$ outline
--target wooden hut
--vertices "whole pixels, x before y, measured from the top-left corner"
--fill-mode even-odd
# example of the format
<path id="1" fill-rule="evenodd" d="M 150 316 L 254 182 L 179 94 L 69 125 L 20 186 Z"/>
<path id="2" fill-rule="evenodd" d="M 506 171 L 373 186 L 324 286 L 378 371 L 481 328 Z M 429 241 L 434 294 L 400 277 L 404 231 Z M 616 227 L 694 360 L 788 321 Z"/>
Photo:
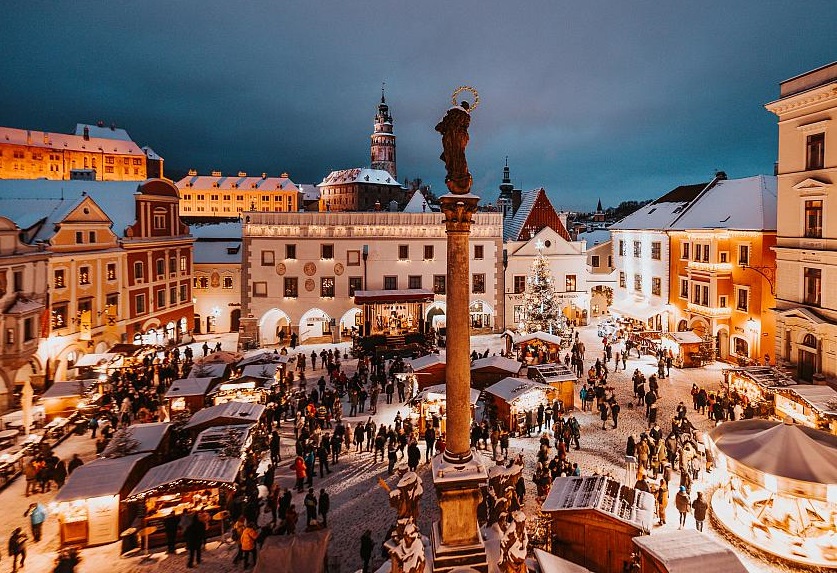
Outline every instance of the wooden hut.
<path id="1" fill-rule="evenodd" d="M 232 401 L 202 409 L 196 413 L 184 426 L 184 430 L 195 436 L 203 430 L 212 427 L 245 424 L 256 424 L 260 422 L 265 410 L 265 406 L 255 403 Z"/>
<path id="2" fill-rule="evenodd" d="M 567 367 L 560 363 L 553 363 L 551 364 L 534 365 L 528 367 L 527 377 L 543 384 L 549 385 L 557 389 L 558 393 L 558 397 L 561 402 L 564 411 L 569 411 L 574 409 L 574 403 L 576 394 L 575 390 L 575 386 L 578 381 L 577 376 Z"/>
<path id="3" fill-rule="evenodd" d="M 507 377 L 517 377 L 523 366 L 521 362 L 508 358 L 500 356 L 489 356 L 491 357 L 481 358 L 474 361 L 471 366 L 471 387 L 482 390 Z"/>
<path id="4" fill-rule="evenodd" d="M 779 389 L 774 392 L 774 401 L 775 415 L 782 418 L 789 416 L 797 423 L 837 435 L 837 391 L 828 386 L 820 385 L 796 385 L 783 389 Z"/>
<path id="5" fill-rule="evenodd" d="M 701 353 L 701 346 L 704 342 L 702 338 L 692 331 L 681 331 L 679 332 L 668 332 L 663 334 L 661 338 L 661 345 L 664 350 L 670 350 L 675 358 L 675 364 L 682 368 L 701 367 L 704 363 Z"/>
<path id="6" fill-rule="evenodd" d="M 171 422 L 155 422 L 149 423 L 135 424 L 119 429 L 103 451 L 101 457 L 107 458 L 123 456 L 127 454 L 149 453 L 155 455 L 154 461 L 166 460 L 170 450 L 170 436 Z M 118 450 L 120 443 L 125 443 L 120 437 L 127 437 L 131 446 L 128 452 Z"/>
<path id="7" fill-rule="evenodd" d="M 439 430 L 446 433 L 446 384 L 429 386 L 420 391 L 416 398 L 412 401 L 414 405 L 414 412 L 417 414 L 419 431 L 422 435 L 429 424 L 438 423 Z M 475 419 L 475 408 L 481 392 L 471 387 L 470 392 L 470 406 L 471 420 Z"/>
<path id="8" fill-rule="evenodd" d="M 216 383 L 216 379 L 211 377 L 204 377 L 200 378 L 194 378 L 180 379 L 173 382 L 164 396 L 164 404 L 170 418 L 179 413 L 186 412 L 194 413 L 204 408 L 206 405 L 207 396 Z"/>
<path id="9" fill-rule="evenodd" d="M 722 545 L 709 536 L 696 530 L 676 531 L 633 538 L 633 542 L 639 554 L 640 572 L 645 573 L 699 573 L 703 572 L 744 573 L 748 571 L 732 550 Z"/>
<path id="10" fill-rule="evenodd" d="M 541 508 L 551 519 L 552 553 L 597 573 L 605 573 L 623 570 L 623 566 L 631 561 L 631 555 L 634 550 L 633 538 L 648 533 L 652 527 L 655 511 L 655 500 L 652 494 L 625 486 L 611 478 L 602 476 L 556 478 Z"/>
<path id="11" fill-rule="evenodd" d="M 432 353 L 414 359 L 405 361 L 405 365 L 409 365 L 416 376 L 419 389 L 423 389 L 429 386 L 445 383 L 446 369 L 446 362 L 445 358 L 438 354 Z"/>
<path id="12" fill-rule="evenodd" d="M 548 333 L 542 331 L 538 331 L 515 338 L 513 342 L 517 357 L 527 364 L 532 364 L 556 362 L 560 361 L 562 348 L 568 343 L 560 336 Z"/>
<path id="13" fill-rule="evenodd" d="M 81 404 L 98 399 L 99 395 L 98 391 L 100 383 L 99 379 L 85 379 L 72 381 L 57 381 L 40 396 L 39 403 L 43 407 L 46 421 L 50 421 L 56 417 L 68 417 L 78 409 Z"/>
<path id="14" fill-rule="evenodd" d="M 551 404 L 557 395 L 557 390 L 551 386 L 521 378 L 508 377 L 485 389 L 485 393 L 489 396 L 498 421 L 515 433 L 520 433 L 525 425 L 526 412 L 537 410 L 538 406 Z"/>

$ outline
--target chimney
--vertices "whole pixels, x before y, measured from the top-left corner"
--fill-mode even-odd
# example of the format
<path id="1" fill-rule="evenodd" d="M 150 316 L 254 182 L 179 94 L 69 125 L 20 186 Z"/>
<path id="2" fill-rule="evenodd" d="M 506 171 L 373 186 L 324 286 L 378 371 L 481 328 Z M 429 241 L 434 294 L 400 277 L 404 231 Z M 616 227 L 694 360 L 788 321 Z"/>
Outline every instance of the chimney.
<path id="1" fill-rule="evenodd" d="M 512 197 L 512 214 L 515 214 L 519 208 L 522 202 L 522 189 L 513 189 L 511 193 Z"/>
<path id="2" fill-rule="evenodd" d="M 197 170 L 193 169 L 191 169 L 188 171 L 188 175 L 191 176 L 197 176 Z"/>
<path id="3" fill-rule="evenodd" d="M 89 128 L 88 126 L 84 126 L 83 133 L 83 138 L 85 141 L 89 141 L 90 137 L 89 132 Z"/>
<path id="4" fill-rule="evenodd" d="M 112 122 L 110 125 L 110 129 L 111 131 L 115 131 L 116 127 L 116 124 Z"/>
<path id="5" fill-rule="evenodd" d="M 262 180 L 265 180 L 267 177 L 267 175 L 264 171 L 261 175 Z"/>
<path id="6" fill-rule="evenodd" d="M 98 120 L 97 123 L 97 127 L 102 128 L 104 127 L 104 121 L 102 120 Z"/>
<path id="7" fill-rule="evenodd" d="M 717 171 L 715 175 L 715 179 L 719 181 L 728 179 L 727 174 L 723 171 Z"/>
<path id="8" fill-rule="evenodd" d="M 44 132 L 43 135 L 43 143 L 45 144 L 49 144 L 49 136 L 48 132 Z"/>
<path id="9" fill-rule="evenodd" d="M 289 174 L 286 172 L 282 172 L 280 176 L 282 178 L 289 178 Z"/>
<path id="10" fill-rule="evenodd" d="M 26 137 L 27 144 L 31 144 L 31 130 L 27 130 L 27 139 Z"/>

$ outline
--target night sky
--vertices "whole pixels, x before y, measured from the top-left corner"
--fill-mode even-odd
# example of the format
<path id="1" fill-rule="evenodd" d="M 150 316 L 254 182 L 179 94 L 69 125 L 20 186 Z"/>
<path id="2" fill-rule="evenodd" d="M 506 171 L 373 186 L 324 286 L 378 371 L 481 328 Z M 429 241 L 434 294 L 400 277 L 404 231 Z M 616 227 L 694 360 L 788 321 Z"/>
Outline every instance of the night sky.
<path id="1" fill-rule="evenodd" d="M 776 156 L 776 118 L 762 107 L 778 97 L 779 81 L 837 60 L 836 0 L 706 0 L 698 2 L 646 0 L 465 0 L 446 2 L 433 0 L 171 1 L 146 0 L 141 2 L 35 1 L 8 4 L 0 17 L 3 49 L 0 65 L 0 125 L 69 133 L 77 122 L 112 121 L 165 157 L 167 169 L 278 174 L 286 170 L 296 183 L 318 183 L 332 169 L 368 165 L 372 120 L 384 81 L 397 135 L 399 179 L 421 177 L 439 194 L 444 189 L 439 137 L 433 127 L 449 105 L 453 88 L 465 84 L 477 87 L 482 100 L 472 119 L 468 157 L 477 194 L 495 201 L 504 158 L 507 154 L 515 183 L 525 189 L 544 186 L 558 208 L 592 210 L 599 196 L 607 207 L 623 200 L 653 198 L 678 185 L 709 180 L 717 168 L 734 177 L 771 173 Z"/>

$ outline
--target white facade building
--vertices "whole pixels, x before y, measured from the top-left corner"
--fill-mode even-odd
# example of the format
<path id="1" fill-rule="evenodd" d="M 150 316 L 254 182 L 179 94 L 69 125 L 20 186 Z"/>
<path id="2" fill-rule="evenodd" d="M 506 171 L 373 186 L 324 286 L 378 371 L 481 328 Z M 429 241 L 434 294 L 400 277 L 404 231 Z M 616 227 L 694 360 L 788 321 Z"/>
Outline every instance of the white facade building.
<path id="1" fill-rule="evenodd" d="M 241 317 L 242 255 L 242 224 L 238 222 L 198 224 L 190 227 L 192 235 L 196 238 L 194 245 L 193 285 L 194 321 L 193 332 L 207 334 L 229 332 L 238 332 Z"/>

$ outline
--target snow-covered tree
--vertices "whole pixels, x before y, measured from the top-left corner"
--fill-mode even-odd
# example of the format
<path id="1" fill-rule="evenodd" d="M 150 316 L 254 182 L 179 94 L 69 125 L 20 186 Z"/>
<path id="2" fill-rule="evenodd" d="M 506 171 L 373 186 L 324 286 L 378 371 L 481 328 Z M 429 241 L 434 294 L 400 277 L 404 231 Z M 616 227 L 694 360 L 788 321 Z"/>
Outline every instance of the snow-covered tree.
<path id="1" fill-rule="evenodd" d="M 550 271 L 548 262 L 539 248 L 530 273 L 526 280 L 526 287 L 524 295 L 524 309 L 523 330 L 528 333 L 539 331 L 555 333 L 561 329 L 562 321 L 561 305 L 555 291 L 554 280 Z"/>

